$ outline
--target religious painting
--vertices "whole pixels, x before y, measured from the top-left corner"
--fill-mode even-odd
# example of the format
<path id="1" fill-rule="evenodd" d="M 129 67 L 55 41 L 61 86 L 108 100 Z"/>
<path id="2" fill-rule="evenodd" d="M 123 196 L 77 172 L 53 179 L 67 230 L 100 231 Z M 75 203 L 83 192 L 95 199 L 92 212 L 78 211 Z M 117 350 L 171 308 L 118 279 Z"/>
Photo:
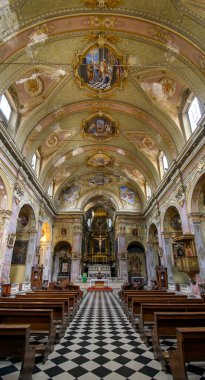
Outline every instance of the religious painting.
<path id="1" fill-rule="evenodd" d="M 63 190 L 61 194 L 62 194 L 62 198 L 64 202 L 71 202 L 79 198 L 80 188 L 80 186 L 75 184 L 73 185 L 68 187 Z"/>
<path id="2" fill-rule="evenodd" d="M 27 252 L 28 246 L 28 240 L 22 241 L 24 240 L 16 240 L 13 251 L 12 260 L 11 264 L 21 265 L 25 265 Z"/>
<path id="3" fill-rule="evenodd" d="M 106 185 L 111 182 L 111 178 L 106 177 L 101 173 L 97 173 L 96 175 L 91 177 L 88 181 L 89 186 L 95 187 L 98 186 L 102 186 Z"/>
<path id="4" fill-rule="evenodd" d="M 182 228 L 181 219 L 179 215 L 177 214 L 173 216 L 172 216 L 170 220 L 170 226 L 175 230 L 181 230 Z"/>
<path id="5" fill-rule="evenodd" d="M 133 205 L 135 204 L 137 200 L 136 197 L 136 193 L 128 187 L 126 185 L 122 185 L 121 187 L 120 185 L 119 191 L 121 199 L 128 203 L 129 204 Z"/>
<path id="6" fill-rule="evenodd" d="M 83 126 L 82 128 L 83 136 L 93 139 L 98 140 L 107 140 L 117 135 L 118 129 L 116 123 L 111 118 L 104 114 L 99 112 L 97 115 L 94 115 L 87 120 L 83 120 Z"/>
<path id="7" fill-rule="evenodd" d="M 9 248 L 13 248 L 14 246 L 15 241 L 16 237 L 16 234 L 12 233 L 10 234 L 9 234 L 7 243 L 7 247 Z"/>
<path id="8" fill-rule="evenodd" d="M 83 53 L 82 55 L 77 54 L 75 58 L 78 63 L 75 68 L 76 78 L 81 82 L 81 86 L 85 86 L 92 90 L 97 92 L 101 91 L 105 92 L 110 90 L 114 87 L 121 87 L 122 82 L 126 79 L 125 59 L 122 55 L 118 55 L 116 51 L 111 47 L 103 43 L 102 46 L 99 42 L 99 44 L 94 45 Z"/>
<path id="9" fill-rule="evenodd" d="M 107 155 L 101 152 L 98 152 L 89 157 L 86 161 L 86 165 L 93 167 L 97 167 L 112 166 L 113 164 L 113 159 L 111 158 Z"/>
<path id="10" fill-rule="evenodd" d="M 61 228 L 61 229 L 60 233 L 61 231 L 61 236 L 66 236 L 67 234 L 67 229 L 65 228 Z"/>

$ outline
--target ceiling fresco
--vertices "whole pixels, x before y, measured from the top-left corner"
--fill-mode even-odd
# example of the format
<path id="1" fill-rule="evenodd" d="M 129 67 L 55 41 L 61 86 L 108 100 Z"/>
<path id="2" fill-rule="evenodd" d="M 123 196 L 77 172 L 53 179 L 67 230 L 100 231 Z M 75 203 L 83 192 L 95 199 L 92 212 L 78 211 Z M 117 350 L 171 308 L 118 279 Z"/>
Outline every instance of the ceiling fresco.
<path id="1" fill-rule="evenodd" d="M 188 138 L 184 132 L 181 115 L 188 96 L 193 93 L 204 102 L 205 64 L 204 43 L 205 6 L 203 0 L 137 0 L 77 0 L 73 2 L 65 0 L 5 0 L 0 2 L 1 43 L 0 48 L 0 81 L 1 93 L 7 94 L 19 116 L 16 128 L 8 131 L 30 164 L 33 154 L 37 153 L 40 160 L 38 178 L 46 192 L 53 183 L 53 201 L 60 212 L 78 209 L 85 199 L 111 196 L 119 209 L 140 212 L 147 202 L 146 185 L 154 192 L 161 181 L 159 158 L 162 153 L 166 156 L 169 166 L 183 148 Z"/>

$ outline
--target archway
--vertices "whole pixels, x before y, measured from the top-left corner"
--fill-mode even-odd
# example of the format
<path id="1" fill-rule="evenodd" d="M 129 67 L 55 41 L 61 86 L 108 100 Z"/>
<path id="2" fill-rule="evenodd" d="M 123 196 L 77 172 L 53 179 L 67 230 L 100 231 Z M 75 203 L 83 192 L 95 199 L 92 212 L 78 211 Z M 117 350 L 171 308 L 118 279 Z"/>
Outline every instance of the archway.
<path id="1" fill-rule="evenodd" d="M 53 265 L 53 273 L 52 277 L 53 281 L 62 281 L 60 280 L 66 279 L 70 280 L 71 272 L 71 260 L 72 256 L 71 251 L 72 253 L 72 247 L 70 243 L 63 241 L 61 241 L 56 244 L 54 248 Z M 67 264 L 68 265 L 63 265 L 63 264 Z"/>
<path id="2" fill-rule="evenodd" d="M 26 204 L 21 209 L 18 216 L 17 223 L 16 234 L 16 238 L 13 250 L 11 263 L 10 276 L 11 282 L 15 282 L 20 283 L 24 281 L 26 273 L 29 267 L 31 268 L 33 261 L 33 257 L 35 248 L 34 241 L 32 234 L 33 231 L 35 231 L 36 223 L 34 212 L 30 205 Z"/>
<path id="3" fill-rule="evenodd" d="M 128 254 L 127 253 L 128 261 L 128 278 L 129 282 L 133 282 L 134 277 L 142 277 L 146 278 L 146 270 L 145 255 L 145 251 L 144 247 L 141 243 L 137 241 L 134 241 L 128 244 L 127 250 Z"/>

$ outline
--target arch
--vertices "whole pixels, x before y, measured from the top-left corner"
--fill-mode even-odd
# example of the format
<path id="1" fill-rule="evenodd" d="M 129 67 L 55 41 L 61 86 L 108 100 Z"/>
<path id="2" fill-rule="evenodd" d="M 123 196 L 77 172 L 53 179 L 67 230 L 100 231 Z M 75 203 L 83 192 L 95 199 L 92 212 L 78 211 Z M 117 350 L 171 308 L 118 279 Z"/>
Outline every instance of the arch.
<path id="1" fill-rule="evenodd" d="M 128 256 L 127 254 L 128 260 L 128 280 L 132 282 L 134 277 L 142 277 L 147 278 L 146 271 L 145 250 L 144 246 L 141 242 L 137 241 L 133 241 L 128 244 L 127 248 Z"/>
<path id="2" fill-rule="evenodd" d="M 199 199 L 203 197 L 202 196 L 203 192 L 205 195 L 205 168 L 194 180 L 189 193 L 190 195 L 188 199 L 188 203 L 187 208 L 188 213 L 192 213 L 201 212 L 201 211 L 205 212 L 205 208 L 200 210 L 201 206 L 205 206 L 205 199 Z M 204 203 L 203 205 L 201 204 Z"/>
<path id="3" fill-rule="evenodd" d="M 130 253 L 137 252 L 141 253 L 145 253 L 145 249 L 143 244 L 141 242 L 137 241 L 133 241 L 129 243 L 127 247 L 127 252 Z"/>
<path id="4" fill-rule="evenodd" d="M 33 208 L 28 204 L 24 204 L 20 209 L 17 220 L 16 234 L 16 238 L 12 254 L 10 276 L 12 282 L 23 282 L 26 271 L 26 267 L 30 267 L 33 259 L 34 250 L 35 248 L 34 244 L 30 244 L 33 242 L 33 236 L 30 234 L 35 231 L 36 224 L 36 220 Z"/>
<path id="5" fill-rule="evenodd" d="M 66 241 L 59 241 L 59 243 L 58 241 L 54 247 L 54 254 L 59 253 L 57 252 L 62 252 L 63 250 L 63 253 L 62 254 L 66 252 L 70 254 L 71 254 L 72 250 L 72 247 L 70 243 Z"/>
<path id="6" fill-rule="evenodd" d="M 91 201 L 93 197 L 97 196 L 102 195 L 109 199 L 113 204 L 116 211 L 120 210 L 123 206 L 122 203 L 118 197 L 110 191 L 108 190 L 103 190 L 103 193 L 101 190 L 101 194 L 99 194 L 99 190 L 94 190 L 92 189 L 81 197 L 78 201 L 76 207 L 77 208 L 83 211 L 84 211 L 86 205 Z"/>
<path id="7" fill-rule="evenodd" d="M 180 211 L 178 207 L 175 206 L 177 205 L 172 205 L 168 207 L 164 213 L 163 224 L 163 231 L 166 232 L 178 233 L 182 233 L 182 224 Z"/>

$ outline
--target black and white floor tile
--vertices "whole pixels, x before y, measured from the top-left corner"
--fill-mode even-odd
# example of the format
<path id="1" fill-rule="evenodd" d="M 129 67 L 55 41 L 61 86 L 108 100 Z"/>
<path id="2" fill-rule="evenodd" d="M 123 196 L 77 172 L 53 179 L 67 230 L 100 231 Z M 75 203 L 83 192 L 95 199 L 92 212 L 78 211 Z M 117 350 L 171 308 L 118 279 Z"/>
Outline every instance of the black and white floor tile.
<path id="1" fill-rule="evenodd" d="M 127 320 L 122 310 L 117 294 L 109 292 L 99 292 L 88 293 L 84 297 L 79 311 L 67 330 L 65 335 L 61 342 L 55 346 L 55 349 L 45 364 L 40 363 L 40 358 L 36 358 L 36 363 L 33 374 L 33 380 L 45 380 L 49 379 L 60 380 L 97 380 L 101 379 L 108 380 L 163 380 L 172 379 L 172 376 L 164 373 L 159 362 L 154 360 L 151 348 L 147 349 L 133 329 Z M 21 364 L 13 360 L 11 361 L 0 361 L 0 380 L 14 380 L 18 378 L 19 371 Z M 189 364 L 188 371 L 189 369 L 190 380 L 205 380 L 205 368 Z"/>

